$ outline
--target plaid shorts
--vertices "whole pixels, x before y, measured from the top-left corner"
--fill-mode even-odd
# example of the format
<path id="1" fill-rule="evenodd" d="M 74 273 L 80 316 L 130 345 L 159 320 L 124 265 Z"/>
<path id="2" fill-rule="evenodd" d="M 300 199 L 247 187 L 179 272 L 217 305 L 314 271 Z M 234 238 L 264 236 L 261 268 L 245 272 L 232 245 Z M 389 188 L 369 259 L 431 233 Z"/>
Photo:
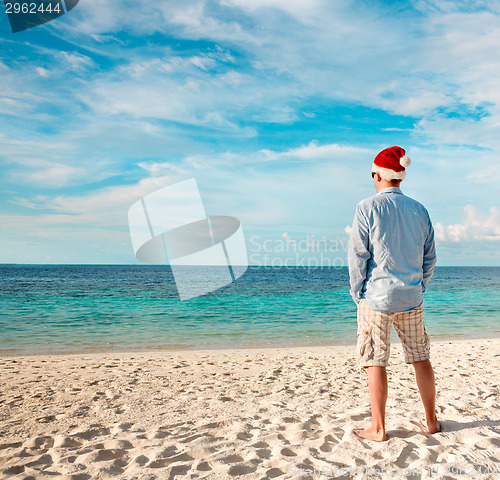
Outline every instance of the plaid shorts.
<path id="1" fill-rule="evenodd" d="M 366 371 L 365 367 L 372 366 L 387 366 L 390 353 L 390 333 L 393 324 L 402 343 L 406 364 L 430 359 L 430 352 L 429 339 L 425 330 L 424 319 L 424 309 L 423 304 L 411 311 L 403 312 L 386 313 L 373 310 L 362 301 L 358 302 L 357 318 L 358 326 L 357 353 L 360 359 L 360 368 Z"/>

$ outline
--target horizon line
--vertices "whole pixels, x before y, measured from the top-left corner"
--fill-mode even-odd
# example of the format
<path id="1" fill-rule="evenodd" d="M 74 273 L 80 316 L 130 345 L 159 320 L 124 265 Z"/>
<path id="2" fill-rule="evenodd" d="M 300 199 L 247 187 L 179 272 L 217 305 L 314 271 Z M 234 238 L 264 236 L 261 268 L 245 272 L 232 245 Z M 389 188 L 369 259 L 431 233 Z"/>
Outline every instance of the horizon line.
<path id="1" fill-rule="evenodd" d="M 5 262 L 0 262 L 0 267 L 7 266 L 135 266 L 156 267 L 160 266 L 171 267 L 171 264 L 157 264 L 135 263 L 27 263 Z M 244 265 L 234 264 L 234 266 L 241 267 L 241 266 L 265 268 L 273 268 L 277 269 L 284 268 L 292 268 L 294 267 L 311 269 L 312 268 L 330 268 L 335 269 L 348 268 L 347 265 L 340 266 L 324 265 L 314 265 L 309 266 L 303 265 L 282 265 L 278 266 L 268 265 Z M 436 268 L 444 267 L 463 268 L 500 268 L 500 264 L 498 265 L 436 265 Z M 226 265 L 173 265 L 176 266 L 213 267 L 226 267 Z"/>

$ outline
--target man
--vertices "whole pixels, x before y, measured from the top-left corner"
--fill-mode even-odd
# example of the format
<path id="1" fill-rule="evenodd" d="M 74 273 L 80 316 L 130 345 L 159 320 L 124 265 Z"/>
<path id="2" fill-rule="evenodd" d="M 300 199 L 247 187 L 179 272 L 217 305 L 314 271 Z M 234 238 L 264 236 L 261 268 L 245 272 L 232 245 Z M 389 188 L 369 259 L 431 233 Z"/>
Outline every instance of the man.
<path id="1" fill-rule="evenodd" d="M 436 261 L 434 231 L 427 210 L 418 202 L 404 195 L 399 187 L 406 174 L 405 168 L 411 163 L 401 147 L 394 146 L 384 150 L 377 155 L 372 166 L 372 174 L 377 194 L 362 201 L 357 205 L 351 233 L 348 255 L 349 260 L 350 292 L 353 299 L 357 304 L 358 337 L 357 352 L 360 358 L 360 367 L 368 374 L 372 419 L 372 425 L 366 430 L 354 429 L 355 433 L 362 438 L 378 441 L 385 441 L 385 408 L 388 394 L 386 367 L 388 363 L 390 350 L 390 332 L 393 324 L 403 345 L 405 363 L 413 365 L 426 417 L 418 423 L 422 431 L 432 434 L 441 430 L 435 411 L 435 384 L 434 373 L 429 358 L 429 341 L 424 324 L 423 293 L 433 273 Z"/>

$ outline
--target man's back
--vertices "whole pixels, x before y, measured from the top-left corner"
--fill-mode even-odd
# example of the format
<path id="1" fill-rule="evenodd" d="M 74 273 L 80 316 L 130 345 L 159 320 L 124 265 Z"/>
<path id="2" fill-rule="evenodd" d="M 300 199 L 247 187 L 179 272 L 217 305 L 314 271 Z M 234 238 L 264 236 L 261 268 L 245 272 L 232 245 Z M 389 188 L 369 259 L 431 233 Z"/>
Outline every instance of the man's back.
<path id="1" fill-rule="evenodd" d="M 399 312 L 408 311 L 422 304 L 422 293 L 433 272 L 435 263 L 434 234 L 428 213 L 424 206 L 415 200 L 402 194 L 398 187 L 390 187 L 382 190 L 377 194 L 362 201 L 357 205 L 349 249 L 349 259 L 351 283 L 351 294 L 357 303 L 361 298 L 372 309 L 384 312 Z"/>

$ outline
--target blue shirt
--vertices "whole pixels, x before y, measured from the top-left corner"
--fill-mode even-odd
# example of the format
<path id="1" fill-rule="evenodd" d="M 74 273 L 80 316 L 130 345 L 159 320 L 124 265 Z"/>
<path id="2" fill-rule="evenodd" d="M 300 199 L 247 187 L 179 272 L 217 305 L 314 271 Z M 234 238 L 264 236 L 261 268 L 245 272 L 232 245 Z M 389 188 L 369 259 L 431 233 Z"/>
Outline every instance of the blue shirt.
<path id="1" fill-rule="evenodd" d="M 414 309 L 422 303 L 422 295 L 433 273 L 436 261 L 434 232 L 429 215 L 425 207 L 415 200 L 403 194 L 399 187 L 390 187 L 382 190 L 375 195 L 362 201 L 357 205 L 350 238 L 348 253 L 350 284 L 350 292 L 353 299 L 357 304 L 362 299 L 372 309 L 383 312 L 402 312 Z"/>

